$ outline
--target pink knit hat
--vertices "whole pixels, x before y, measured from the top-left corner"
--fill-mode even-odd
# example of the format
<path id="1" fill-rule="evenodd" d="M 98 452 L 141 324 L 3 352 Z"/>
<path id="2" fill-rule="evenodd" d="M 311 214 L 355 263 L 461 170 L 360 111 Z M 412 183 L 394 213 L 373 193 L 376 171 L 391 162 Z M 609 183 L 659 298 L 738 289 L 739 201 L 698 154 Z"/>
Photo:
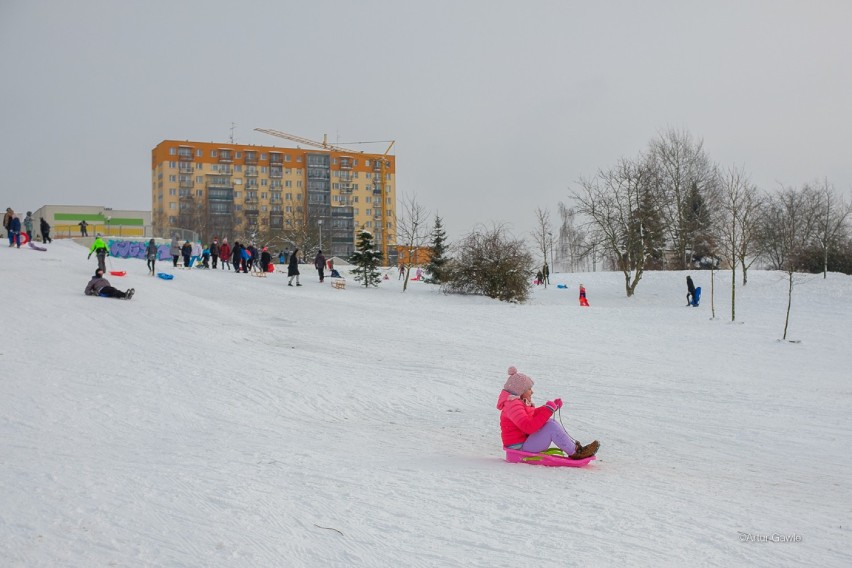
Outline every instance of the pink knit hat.
<path id="1" fill-rule="evenodd" d="M 509 377 L 503 388 L 505 390 L 516 396 L 519 396 L 533 387 L 534 381 L 526 375 L 518 372 L 514 366 L 510 366 L 508 370 Z"/>

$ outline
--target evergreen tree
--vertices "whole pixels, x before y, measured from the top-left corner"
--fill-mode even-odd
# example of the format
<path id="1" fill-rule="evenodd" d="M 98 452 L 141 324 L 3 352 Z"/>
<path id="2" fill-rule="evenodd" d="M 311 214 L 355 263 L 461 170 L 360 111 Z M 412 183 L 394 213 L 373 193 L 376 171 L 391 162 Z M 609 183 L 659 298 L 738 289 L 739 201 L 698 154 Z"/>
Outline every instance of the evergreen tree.
<path id="1" fill-rule="evenodd" d="M 350 258 L 349 262 L 356 267 L 352 272 L 355 280 L 363 283 L 365 287 L 374 286 L 378 286 L 380 279 L 380 274 L 377 269 L 382 257 L 382 253 L 374 249 L 374 239 L 372 233 L 362 229 L 358 236 L 356 246 L 356 250 Z"/>
<path id="2" fill-rule="evenodd" d="M 446 271 L 445 266 L 449 259 L 445 256 L 446 252 L 446 234 L 443 228 L 442 219 L 436 215 L 434 227 L 431 240 L 431 257 L 426 269 L 429 275 L 425 282 L 439 284 L 445 281 Z"/>

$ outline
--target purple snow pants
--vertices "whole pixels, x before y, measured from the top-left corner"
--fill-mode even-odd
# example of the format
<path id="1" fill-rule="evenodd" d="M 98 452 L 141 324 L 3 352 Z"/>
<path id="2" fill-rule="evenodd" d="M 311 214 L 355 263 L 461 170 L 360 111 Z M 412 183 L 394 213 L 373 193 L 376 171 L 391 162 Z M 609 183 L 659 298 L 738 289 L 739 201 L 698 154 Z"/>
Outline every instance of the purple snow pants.
<path id="1" fill-rule="evenodd" d="M 530 435 L 521 447 L 522 451 L 537 453 L 546 450 L 553 443 L 568 455 L 573 455 L 576 451 L 576 446 L 575 442 L 562 426 L 561 424 L 550 418 L 543 427 L 536 432 Z"/>

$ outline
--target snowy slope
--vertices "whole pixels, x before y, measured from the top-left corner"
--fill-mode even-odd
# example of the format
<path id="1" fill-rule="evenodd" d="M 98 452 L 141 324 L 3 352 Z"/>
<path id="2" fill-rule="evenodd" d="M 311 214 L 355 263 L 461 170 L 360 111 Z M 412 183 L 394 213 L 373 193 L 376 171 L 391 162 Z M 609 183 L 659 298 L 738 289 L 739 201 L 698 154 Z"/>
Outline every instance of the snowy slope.
<path id="1" fill-rule="evenodd" d="M 6 339 L 0 351 L 0 558 L 5 566 L 517 566 L 534 557 L 538 566 L 852 566 L 851 385 L 852 278 L 840 275 L 798 277 L 789 336 L 800 344 L 781 343 L 787 294 L 784 274 L 752 271 L 747 288 L 739 288 L 738 323 L 730 324 L 729 275 L 717 275 L 716 320 L 710 320 L 709 274 L 691 273 L 704 292 L 700 309 L 685 308 L 685 273 L 648 273 L 633 299 L 625 299 L 620 274 L 554 275 L 569 288 L 538 288 L 528 305 L 509 305 L 478 297 L 445 296 L 429 285 L 413 281 L 404 295 L 395 273 L 377 289 L 333 290 L 305 266 L 301 288 L 289 288 L 280 273 L 263 279 L 221 271 L 177 270 L 171 282 L 147 276 L 144 261 L 113 259 L 114 268 L 129 272 L 111 283 L 138 290 L 132 302 L 86 297 L 82 292 L 95 266 L 81 246 L 65 240 L 42 252 L 0 246 L 0 280 Z M 566 401 L 561 420 L 580 441 L 602 440 L 600 459 L 584 469 L 541 468 L 503 462 L 495 403 L 510 364 L 535 378 L 537 403 L 560 395 Z M 592 308 L 578 307 L 577 288 L 582 279 Z M 751 535 L 795 542 L 741 542 Z"/>

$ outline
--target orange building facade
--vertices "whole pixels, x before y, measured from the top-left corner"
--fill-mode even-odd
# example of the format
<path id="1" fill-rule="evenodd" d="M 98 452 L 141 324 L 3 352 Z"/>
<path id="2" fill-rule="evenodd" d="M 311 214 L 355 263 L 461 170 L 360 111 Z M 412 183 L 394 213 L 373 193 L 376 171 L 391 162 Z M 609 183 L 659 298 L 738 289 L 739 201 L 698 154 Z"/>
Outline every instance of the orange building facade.
<path id="1" fill-rule="evenodd" d="M 171 227 L 196 231 L 205 242 L 213 237 L 239 239 L 255 233 L 280 230 L 285 232 L 303 227 L 316 227 L 327 256 L 347 257 L 353 253 L 356 233 L 363 229 L 372 232 L 378 243 L 396 243 L 396 205 L 395 156 L 364 153 L 345 153 L 327 150 L 165 140 L 152 149 L 152 218 L 155 234 L 165 235 Z"/>

